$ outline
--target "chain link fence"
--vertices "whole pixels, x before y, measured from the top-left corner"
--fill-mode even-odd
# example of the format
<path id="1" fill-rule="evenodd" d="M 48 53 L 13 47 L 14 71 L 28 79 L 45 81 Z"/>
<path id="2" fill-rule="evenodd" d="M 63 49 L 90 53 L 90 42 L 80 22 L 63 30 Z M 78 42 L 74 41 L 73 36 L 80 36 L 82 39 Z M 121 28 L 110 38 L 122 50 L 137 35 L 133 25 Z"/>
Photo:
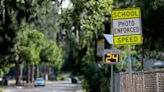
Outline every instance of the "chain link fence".
<path id="1" fill-rule="evenodd" d="M 162 70 L 155 70 L 151 71 L 137 72 L 132 73 L 132 84 L 134 85 L 131 85 L 133 90 L 133 92 L 164 92 L 164 69 Z M 115 73 L 114 76 L 114 92 L 128 92 L 129 86 L 129 74 L 127 73 Z"/>

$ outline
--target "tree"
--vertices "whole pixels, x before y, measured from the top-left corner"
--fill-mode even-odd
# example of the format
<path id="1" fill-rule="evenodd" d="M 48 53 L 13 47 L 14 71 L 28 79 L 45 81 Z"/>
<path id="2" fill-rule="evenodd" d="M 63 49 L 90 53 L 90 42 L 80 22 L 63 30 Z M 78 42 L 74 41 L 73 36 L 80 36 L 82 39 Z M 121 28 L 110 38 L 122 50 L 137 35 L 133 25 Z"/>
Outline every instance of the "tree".
<path id="1" fill-rule="evenodd" d="M 88 74 L 89 73 L 84 71 L 89 71 L 89 69 L 93 70 L 92 69 L 91 67 L 94 67 L 100 69 L 102 68 L 92 65 L 94 66 L 91 65 L 96 62 L 96 47 L 97 43 L 96 42 L 98 34 L 102 37 L 104 36 L 102 35 L 104 31 L 111 31 L 107 29 L 111 28 L 110 27 L 110 15 L 113 5 L 112 6 L 113 1 L 111 0 L 103 0 L 99 1 L 91 0 L 78 0 L 80 1 L 71 0 L 73 7 L 65 9 L 63 9 L 61 16 L 61 21 L 60 25 L 62 30 L 61 31 L 61 35 L 63 36 L 64 40 L 67 45 L 65 48 L 67 52 L 65 53 L 69 56 L 65 60 L 72 70 L 72 73 L 75 74 L 79 75 L 83 75 L 89 86 L 90 91 L 88 92 L 93 92 L 95 91 L 92 84 L 94 84 L 94 81 L 90 81 L 90 78 L 95 78 L 94 77 L 94 74 L 91 74 L 89 80 L 87 76 Z M 98 80 L 98 84 L 104 84 L 99 81 Z M 100 76 L 96 76 L 99 77 L 98 79 L 102 77 Z M 99 85 L 97 85 L 96 87 L 97 89 Z M 95 71 L 95 72 L 99 72 L 100 71 Z M 94 73 L 94 70 L 93 71 L 92 73 Z M 99 89 L 96 90 L 99 91 Z"/>
<path id="2" fill-rule="evenodd" d="M 0 3 L 0 50 L 0 55 L 5 58 L 1 60 L 0 66 L 3 66 L 2 69 L 5 65 L 8 66 L 11 64 L 15 63 L 16 54 L 15 53 L 13 49 L 14 47 L 15 42 L 14 40 L 18 31 L 27 26 L 29 26 L 28 23 L 30 24 L 35 21 L 39 19 L 40 16 L 38 15 L 41 13 L 40 11 L 45 9 L 46 7 L 45 5 L 47 2 L 50 3 L 50 0 L 1 0 Z M 4 60 L 6 61 L 4 64 Z"/>
<path id="3" fill-rule="evenodd" d="M 51 4 L 52 7 L 52 5 L 51 0 L 1 0 L 0 3 L 0 50 L 0 54 L 2 57 L 6 57 L 4 59 L 0 60 L 0 66 L 4 66 L 3 67 L 6 65 L 6 68 L 9 68 L 10 65 L 17 63 L 17 58 L 19 57 L 15 51 L 14 48 L 14 46 L 16 43 L 15 39 L 17 35 L 17 32 L 24 29 L 24 28 L 28 28 L 32 29 L 37 27 L 33 26 L 34 22 L 40 19 L 40 20 L 42 19 L 41 17 L 48 12 L 45 12 L 48 10 L 47 7 L 47 6 Z M 26 47 L 27 52 L 30 49 L 35 49 L 35 46 L 32 46 L 27 49 Z M 59 3 L 56 3 L 59 5 L 60 2 L 58 0 L 54 0 Z M 6 61 L 4 64 L 4 60 Z M 0 67 L 2 69 L 3 71 L 2 67 Z M 38 52 L 33 52 L 36 53 Z M 37 57 L 32 57 L 35 58 Z M 46 11 L 44 11 L 45 9 Z"/>
<path id="4" fill-rule="evenodd" d="M 142 11 L 142 18 L 143 34 L 143 38 L 144 36 L 143 43 L 144 41 L 143 46 L 143 47 L 145 54 L 145 56 L 151 58 L 151 56 L 151 54 L 153 54 L 154 52 L 154 55 L 152 55 L 153 56 L 158 56 L 157 52 L 158 53 L 160 54 L 162 54 L 160 53 L 164 51 L 163 48 L 164 45 L 163 41 L 164 43 L 163 35 L 160 33 L 163 32 L 164 26 L 163 28 L 164 23 L 162 21 L 164 16 L 162 12 L 164 12 L 164 3 L 163 5 L 164 1 L 162 0 L 157 0 L 149 2 L 148 0 L 143 0 L 145 1 L 141 1 L 136 4 L 137 6 L 141 7 Z M 159 58 L 157 57 L 152 57 L 153 58 Z M 155 52 L 156 52 L 155 54 L 154 51 Z"/>
<path id="5" fill-rule="evenodd" d="M 44 33 L 47 38 L 56 40 L 56 35 L 59 30 L 59 25 L 58 27 L 60 18 L 59 11 L 60 9 L 58 4 L 57 2 L 59 1 L 55 0 L 57 1 L 52 1 L 51 0 L 47 1 L 47 2 L 43 4 L 42 9 L 39 9 L 38 12 L 37 17 L 38 15 L 38 19 L 33 22 L 33 26 L 38 30 Z"/>
<path id="6" fill-rule="evenodd" d="M 61 67 L 62 63 L 63 63 L 63 61 L 62 57 L 63 59 L 62 54 L 62 49 L 58 47 L 56 43 L 52 40 L 45 40 L 41 48 L 42 48 L 40 53 L 40 57 L 43 64 L 44 63 L 52 66 L 56 66 L 60 71 Z"/>
<path id="7" fill-rule="evenodd" d="M 23 62 L 27 62 L 25 63 L 33 66 L 31 67 L 40 63 L 43 63 L 48 65 L 55 66 L 59 69 L 60 69 L 63 59 L 62 61 L 62 50 L 59 48 L 58 47 L 54 41 L 45 38 L 45 37 L 43 33 L 36 30 L 28 29 L 26 29 L 19 32 L 18 31 L 15 47 L 16 52 L 19 57 L 18 62 L 19 63 L 16 63 L 17 66 Z M 32 73 L 28 72 L 29 74 L 33 74 L 31 76 L 33 79 L 34 73 L 33 67 L 32 69 L 31 72 Z M 29 68 L 28 70 L 30 70 Z M 31 80 L 32 82 L 32 79 Z"/>
<path id="8" fill-rule="evenodd" d="M 44 73 L 45 79 L 48 74 L 48 67 L 53 67 L 54 70 L 54 66 L 56 70 L 59 71 L 60 71 L 61 68 L 63 63 L 63 56 L 62 49 L 58 47 L 55 41 L 52 40 L 48 40 L 48 39 L 44 41 L 42 47 L 40 55 L 41 63 L 42 65 L 43 63 L 45 67 L 44 68 Z M 53 76 L 57 76 L 57 72 L 56 75 Z"/>
<path id="9" fill-rule="evenodd" d="M 15 68 L 19 68 L 21 63 L 25 61 L 26 63 L 27 64 L 34 65 L 39 63 L 40 61 L 41 44 L 41 43 L 44 39 L 44 35 L 40 32 L 35 30 L 25 29 L 25 30 L 18 32 L 16 40 L 17 43 L 15 45 L 15 49 L 18 56 L 19 57 L 16 63 L 16 65 L 17 67 Z M 17 77 L 17 82 L 19 83 L 15 83 L 19 85 L 20 84 L 19 79 L 20 81 L 20 77 Z M 16 76 L 20 76 L 20 69 L 17 69 L 18 75 Z M 34 76 L 34 71 L 32 68 L 31 72 L 32 75 L 30 76 Z M 28 71 L 28 76 L 31 73 Z M 28 77 L 28 83 L 30 78 L 29 77 L 29 76 Z M 29 67 L 28 68 L 29 71 L 30 70 Z M 33 80 L 32 78 L 31 81 Z"/>

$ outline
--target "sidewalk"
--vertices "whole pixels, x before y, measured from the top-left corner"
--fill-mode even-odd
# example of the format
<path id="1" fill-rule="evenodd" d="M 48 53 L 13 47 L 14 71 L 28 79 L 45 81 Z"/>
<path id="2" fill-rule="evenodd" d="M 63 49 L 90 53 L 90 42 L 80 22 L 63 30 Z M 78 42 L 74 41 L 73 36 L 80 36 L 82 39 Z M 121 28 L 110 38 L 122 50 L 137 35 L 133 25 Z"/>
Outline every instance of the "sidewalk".
<path id="1" fill-rule="evenodd" d="M 83 92 L 83 90 L 77 90 L 74 92 Z"/>
<path id="2" fill-rule="evenodd" d="M 8 83 L 9 87 L 11 85 L 15 85 L 16 81 L 14 80 L 9 80 Z M 52 83 L 52 81 L 46 81 L 46 83 Z M 22 83 L 24 82 L 22 81 L 21 81 Z"/>
<path id="3" fill-rule="evenodd" d="M 83 92 L 83 89 L 81 84 L 77 84 L 76 91 L 74 92 Z"/>
<path id="4" fill-rule="evenodd" d="M 75 88 L 71 91 L 76 92 L 84 92 L 81 84 L 80 83 L 76 84 L 72 84 L 71 82 L 61 81 L 46 81 L 47 86 L 42 88 L 41 87 L 41 91 L 36 91 L 39 92 L 43 92 L 43 90 L 49 88 L 47 89 L 57 90 L 59 90 L 55 88 L 58 88 L 58 86 L 60 90 L 60 85 L 62 89 L 63 85 L 67 88 L 65 89 L 70 89 L 66 87 L 69 87 L 67 86 L 73 87 Z M 9 92 L 9 90 L 13 90 L 15 91 L 13 92 L 18 92 L 14 90 L 23 90 L 25 89 L 26 91 L 30 89 L 31 90 L 31 89 L 34 90 L 35 90 L 35 88 L 31 86 L 33 86 L 31 83 L 31 85 L 17 86 L 16 86 L 14 81 L 10 81 L 9 83 L 11 83 L 9 85 L 11 86 L 2 87 L 4 91 L 1 92 Z M 55 89 L 53 89 L 54 87 Z M 31 91 L 29 91 L 31 92 L 33 91 Z M 48 92 L 50 92 L 49 90 Z"/>

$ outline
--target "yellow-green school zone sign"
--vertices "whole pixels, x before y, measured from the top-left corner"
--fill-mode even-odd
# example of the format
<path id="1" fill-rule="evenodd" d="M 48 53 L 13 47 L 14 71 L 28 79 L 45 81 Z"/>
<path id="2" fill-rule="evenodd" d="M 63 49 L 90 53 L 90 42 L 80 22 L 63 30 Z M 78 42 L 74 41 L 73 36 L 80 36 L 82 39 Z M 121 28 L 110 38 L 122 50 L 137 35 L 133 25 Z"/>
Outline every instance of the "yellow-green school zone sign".
<path id="1" fill-rule="evenodd" d="M 124 45 L 128 43 L 129 44 L 141 44 L 142 42 L 142 35 L 131 35 L 129 36 L 118 36 L 114 37 L 114 40 L 115 44 Z"/>
<path id="2" fill-rule="evenodd" d="M 112 13 L 112 31 L 113 33 L 114 45 L 120 45 L 137 44 L 142 44 L 142 34 L 141 19 L 140 20 L 141 16 L 141 13 L 140 8 L 130 8 L 128 9 L 113 10 Z"/>
<path id="3" fill-rule="evenodd" d="M 141 17 L 140 8 L 130 8 L 128 9 L 113 10 L 112 13 L 112 18 L 113 20 L 118 19 L 123 19 L 136 18 L 140 18 Z"/>

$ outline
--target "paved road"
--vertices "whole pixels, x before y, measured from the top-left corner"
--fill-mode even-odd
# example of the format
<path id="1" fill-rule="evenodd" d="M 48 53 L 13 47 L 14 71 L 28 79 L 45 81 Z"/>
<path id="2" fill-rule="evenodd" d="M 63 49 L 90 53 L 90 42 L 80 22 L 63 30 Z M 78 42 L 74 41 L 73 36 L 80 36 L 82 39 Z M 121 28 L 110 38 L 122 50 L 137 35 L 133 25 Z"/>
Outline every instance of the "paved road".
<path id="1" fill-rule="evenodd" d="M 28 87 L 30 88 L 24 87 L 16 87 L 10 88 L 12 87 L 8 88 L 7 88 L 6 92 L 83 92 L 82 89 L 81 84 L 72 84 L 68 81 L 56 81 L 58 82 L 53 82 L 49 83 L 44 87 Z"/>

